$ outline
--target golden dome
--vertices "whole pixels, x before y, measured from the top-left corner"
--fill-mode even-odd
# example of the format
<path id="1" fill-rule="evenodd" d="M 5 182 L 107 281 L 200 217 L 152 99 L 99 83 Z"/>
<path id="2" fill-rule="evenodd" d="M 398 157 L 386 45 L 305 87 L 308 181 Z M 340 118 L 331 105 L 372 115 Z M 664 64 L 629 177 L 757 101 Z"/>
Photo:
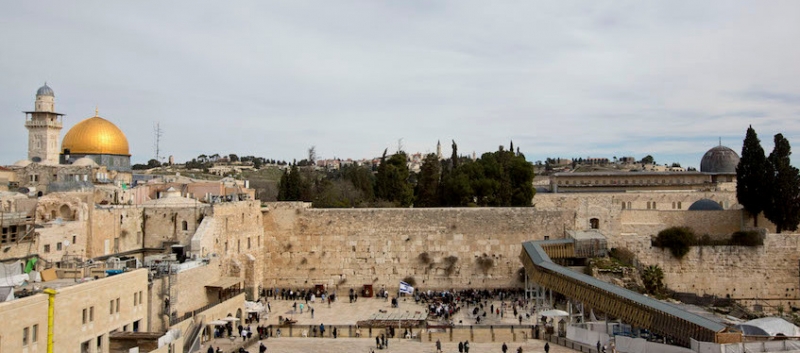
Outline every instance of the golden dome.
<path id="1" fill-rule="evenodd" d="M 96 154 L 119 155 L 130 156 L 129 151 L 129 147 L 127 139 L 120 129 L 114 124 L 107 120 L 96 115 L 83 120 L 78 123 L 69 130 L 64 137 L 62 144 L 62 152 L 68 149 L 70 154 Z"/>

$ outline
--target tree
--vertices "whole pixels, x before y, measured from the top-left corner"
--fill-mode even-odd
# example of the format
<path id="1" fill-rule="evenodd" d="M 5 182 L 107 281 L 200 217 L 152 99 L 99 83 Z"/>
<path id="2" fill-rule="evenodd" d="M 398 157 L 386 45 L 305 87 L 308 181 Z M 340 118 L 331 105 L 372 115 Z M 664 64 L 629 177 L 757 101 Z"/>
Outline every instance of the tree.
<path id="1" fill-rule="evenodd" d="M 386 151 L 385 149 L 376 177 L 376 188 L 375 193 L 377 198 L 390 202 L 399 207 L 407 207 L 411 205 L 413 201 L 413 189 L 408 179 L 410 175 L 407 165 L 407 156 L 405 152 L 400 151 L 391 156 L 387 161 L 386 156 Z"/>
<path id="2" fill-rule="evenodd" d="M 152 159 L 148 161 L 147 165 L 148 169 L 151 168 L 156 168 L 161 166 L 161 164 L 158 160 L 154 159 Z"/>
<path id="3" fill-rule="evenodd" d="M 800 171 L 791 165 L 790 157 L 791 153 L 789 142 L 780 133 L 774 136 L 774 149 L 767 159 L 768 191 L 769 199 L 764 208 L 764 215 L 776 226 L 776 230 L 779 234 L 784 230 L 796 231 L 800 222 Z"/>
<path id="4" fill-rule="evenodd" d="M 297 201 L 301 200 L 303 190 L 301 176 L 296 164 L 293 164 L 289 170 L 285 170 L 280 180 L 278 198 L 279 201 Z"/>
<path id="5" fill-rule="evenodd" d="M 736 194 L 738 201 L 751 216 L 752 214 L 754 221 L 754 226 L 758 226 L 758 215 L 764 210 L 767 200 L 767 162 L 764 151 L 754 129 L 750 126 L 747 130 L 744 142 L 740 161 L 736 168 L 737 180 Z"/>
<path id="6" fill-rule="evenodd" d="M 238 162 L 240 160 L 238 156 L 235 154 L 229 154 L 229 161 L 232 162 Z"/>
<path id="7" fill-rule="evenodd" d="M 308 150 L 308 165 L 310 166 L 314 166 L 317 158 L 315 147 L 316 146 L 311 146 Z"/>
<path id="8" fill-rule="evenodd" d="M 654 159 L 651 155 L 648 155 L 643 158 L 642 157 L 641 163 L 646 164 L 655 164 L 655 160 Z"/>
<path id="9" fill-rule="evenodd" d="M 433 153 L 426 155 L 422 163 L 415 191 L 415 200 L 414 205 L 417 207 L 435 207 L 440 206 L 439 201 L 439 185 L 441 170 L 441 165 L 437 155 Z"/>

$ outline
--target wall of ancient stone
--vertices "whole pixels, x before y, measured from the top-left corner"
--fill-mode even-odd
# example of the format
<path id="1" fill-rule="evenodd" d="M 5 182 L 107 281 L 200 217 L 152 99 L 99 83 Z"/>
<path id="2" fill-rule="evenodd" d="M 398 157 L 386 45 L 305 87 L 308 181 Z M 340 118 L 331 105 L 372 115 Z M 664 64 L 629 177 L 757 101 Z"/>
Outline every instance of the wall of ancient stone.
<path id="1" fill-rule="evenodd" d="M 531 208 L 359 209 L 309 209 L 305 205 L 294 203 L 272 203 L 264 213 L 264 232 L 267 242 L 265 286 L 307 286 L 319 284 L 342 288 L 359 287 L 364 284 L 396 288 L 400 280 L 408 276 L 413 277 L 419 286 L 439 288 L 481 286 L 511 286 L 517 284 L 515 275 L 520 266 L 521 242 L 549 237 L 563 237 L 564 230 L 573 228 L 573 212 L 543 211 Z M 480 267 L 477 258 L 491 259 L 492 266 Z M 446 259 L 451 256 L 458 259 L 451 266 Z M 430 261 L 421 260 L 425 253 Z"/>
<path id="2" fill-rule="evenodd" d="M 796 234 L 767 234 L 764 246 L 754 247 L 732 246 L 714 246 L 692 247 L 689 253 L 681 260 L 675 259 L 667 249 L 650 247 L 646 237 L 639 237 L 639 246 L 635 245 L 636 240 L 630 239 L 631 248 L 636 250 L 637 258 L 645 265 L 659 265 L 664 272 L 664 281 L 668 288 L 680 292 L 694 293 L 700 295 L 714 295 L 722 298 L 729 297 L 742 301 L 746 304 L 760 303 L 798 305 L 800 261 L 800 237 Z"/>

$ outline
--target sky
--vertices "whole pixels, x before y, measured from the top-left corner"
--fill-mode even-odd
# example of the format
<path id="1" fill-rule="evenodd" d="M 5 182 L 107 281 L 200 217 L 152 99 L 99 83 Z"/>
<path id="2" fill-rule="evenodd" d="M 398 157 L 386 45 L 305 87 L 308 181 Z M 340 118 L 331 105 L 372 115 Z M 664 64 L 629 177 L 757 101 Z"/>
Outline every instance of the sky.
<path id="1" fill-rule="evenodd" d="M 800 149 L 800 1 L 547 1 L 291 1 L 154 1 L 112 2 L 17 1 L 4 3 L 0 21 L 0 165 L 27 158 L 27 138 L 22 111 L 33 110 L 36 89 L 46 81 L 56 94 L 56 110 L 65 114 L 63 135 L 78 121 L 93 116 L 95 107 L 127 135 L 134 163 L 144 163 L 155 156 L 154 124 L 161 127 L 160 155 L 183 161 L 206 153 L 253 155 L 282 160 L 303 159 L 312 145 L 320 158 L 371 158 L 401 146 L 407 152 L 433 153 L 439 140 L 447 157 L 453 139 L 462 154 L 490 152 L 512 141 L 531 162 L 549 157 L 575 158 L 654 155 L 656 162 L 698 167 L 704 152 L 720 143 L 740 152 L 747 126 L 753 125 L 769 154 L 774 134 L 781 133 Z"/>

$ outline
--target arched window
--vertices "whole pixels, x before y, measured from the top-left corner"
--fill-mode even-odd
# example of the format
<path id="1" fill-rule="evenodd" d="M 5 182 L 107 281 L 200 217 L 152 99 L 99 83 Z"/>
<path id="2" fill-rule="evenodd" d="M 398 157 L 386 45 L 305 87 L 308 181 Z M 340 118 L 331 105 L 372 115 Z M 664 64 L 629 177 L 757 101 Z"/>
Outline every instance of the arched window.
<path id="1" fill-rule="evenodd" d="M 181 226 L 183 231 L 187 231 L 188 229 L 188 222 L 184 220 L 184 221 L 181 222 Z"/>
<path id="2" fill-rule="evenodd" d="M 592 229 L 599 229 L 599 219 L 597 218 L 591 218 L 590 221 L 590 225 Z"/>
<path id="3" fill-rule="evenodd" d="M 59 212 L 62 219 L 66 221 L 72 220 L 72 212 L 70 208 L 65 204 L 59 208 Z"/>

